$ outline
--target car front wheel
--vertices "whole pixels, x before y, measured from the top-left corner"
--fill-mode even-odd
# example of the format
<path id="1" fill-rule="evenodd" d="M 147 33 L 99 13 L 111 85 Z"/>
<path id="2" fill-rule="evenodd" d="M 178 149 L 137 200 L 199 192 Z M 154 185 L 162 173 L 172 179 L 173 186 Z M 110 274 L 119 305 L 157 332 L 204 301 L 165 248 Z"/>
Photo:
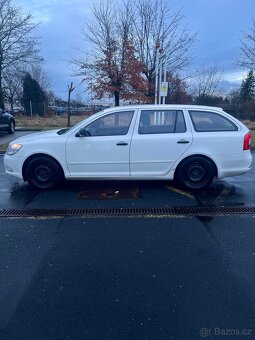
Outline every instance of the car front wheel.
<path id="1" fill-rule="evenodd" d="M 180 184 L 184 187 L 188 189 L 195 190 L 200 190 L 208 187 L 211 183 L 215 175 L 215 168 L 213 163 L 209 160 L 205 158 L 201 157 L 192 157 L 183 161 L 179 166 L 177 170 L 177 179 Z"/>
<path id="2" fill-rule="evenodd" d="M 27 170 L 27 179 L 30 185 L 36 189 L 45 190 L 49 190 L 54 188 L 60 183 L 63 178 L 62 170 L 58 164 L 54 160 L 47 157 L 38 157 L 33 159 L 28 163 Z"/>

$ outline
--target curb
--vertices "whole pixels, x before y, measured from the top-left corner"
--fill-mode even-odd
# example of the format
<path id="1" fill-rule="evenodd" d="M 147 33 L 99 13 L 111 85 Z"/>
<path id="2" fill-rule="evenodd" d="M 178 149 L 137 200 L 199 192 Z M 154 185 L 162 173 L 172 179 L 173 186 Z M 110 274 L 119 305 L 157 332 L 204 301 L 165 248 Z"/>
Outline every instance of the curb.
<path id="1" fill-rule="evenodd" d="M 39 128 L 32 128 L 34 129 L 27 128 L 23 127 L 25 128 L 21 127 L 22 128 L 17 127 L 16 126 L 15 131 L 27 132 L 26 131 L 30 132 L 28 131 L 35 131 L 36 132 L 44 130 L 45 129 Z"/>

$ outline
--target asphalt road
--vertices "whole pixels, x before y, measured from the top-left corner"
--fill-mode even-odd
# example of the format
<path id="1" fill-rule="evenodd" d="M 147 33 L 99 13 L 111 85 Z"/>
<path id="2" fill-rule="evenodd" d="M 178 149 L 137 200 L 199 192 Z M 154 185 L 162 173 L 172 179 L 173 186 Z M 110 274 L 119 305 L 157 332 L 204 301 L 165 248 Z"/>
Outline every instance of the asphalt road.
<path id="1" fill-rule="evenodd" d="M 225 339 L 225 336 L 219 336 L 219 331 L 239 334 L 226 339 L 244 339 L 255 338 L 255 306 L 254 302 L 255 292 L 254 266 L 255 256 L 255 240 L 254 217 L 243 216 L 241 217 L 218 217 L 202 221 L 195 217 L 183 218 L 140 218 L 118 219 L 114 218 L 96 219 L 79 218 L 47 219 L 13 219 L 1 220 L 0 237 L 1 250 L 0 263 L 0 313 L 1 339 L 117 339 L 165 339 L 200 339 L 204 333 L 210 332 L 212 339 Z"/>
<path id="2" fill-rule="evenodd" d="M 0 339 L 31 340 L 96 339 L 196 340 L 205 338 L 220 339 L 255 339 L 255 277 L 254 273 L 255 257 L 255 216 L 251 215 L 205 217 L 193 216 L 151 217 L 135 216 L 126 218 L 100 217 L 62 217 L 52 216 L 25 218 L 0 218 Z M 25 183 L 4 174 L 3 159 L 0 155 L 0 209 L 114 207 L 162 207 L 185 206 L 254 206 L 255 176 L 254 167 L 249 174 L 214 182 L 210 189 L 196 194 L 182 191 L 167 182 L 140 182 L 126 183 L 123 187 L 134 186 L 140 190 L 137 198 L 120 198 L 109 195 L 97 199 L 80 195 L 89 185 L 104 192 L 102 183 L 79 181 L 65 183 L 59 189 L 49 192 L 34 191 Z M 114 192 L 121 191 L 121 183 L 114 183 Z"/>

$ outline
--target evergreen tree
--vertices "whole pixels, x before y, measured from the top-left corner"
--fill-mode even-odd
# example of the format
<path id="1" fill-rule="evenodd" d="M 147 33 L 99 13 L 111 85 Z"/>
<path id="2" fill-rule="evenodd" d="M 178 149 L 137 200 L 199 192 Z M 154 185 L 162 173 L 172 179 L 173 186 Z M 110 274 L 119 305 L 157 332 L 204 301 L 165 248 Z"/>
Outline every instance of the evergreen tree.
<path id="1" fill-rule="evenodd" d="M 23 103 L 26 114 L 29 115 L 31 114 L 31 108 L 33 114 L 37 114 L 38 115 L 43 116 L 44 112 L 44 108 L 45 98 L 46 100 L 44 93 L 36 80 L 32 79 L 31 75 L 27 73 L 23 81 Z"/>
<path id="2" fill-rule="evenodd" d="M 250 70 L 247 75 L 247 76 L 242 82 L 240 92 L 240 99 L 241 103 L 245 103 L 245 102 L 254 100 L 255 98 L 255 75 L 253 71 L 251 70 Z"/>

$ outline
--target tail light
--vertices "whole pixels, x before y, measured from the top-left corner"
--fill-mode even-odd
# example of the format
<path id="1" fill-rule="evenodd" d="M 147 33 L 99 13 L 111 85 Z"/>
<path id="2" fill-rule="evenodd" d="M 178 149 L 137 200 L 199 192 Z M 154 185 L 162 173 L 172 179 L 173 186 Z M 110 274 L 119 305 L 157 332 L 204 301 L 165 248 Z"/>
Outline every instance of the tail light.
<path id="1" fill-rule="evenodd" d="M 251 132 L 247 133 L 244 137 L 243 148 L 243 150 L 250 150 L 251 144 Z"/>

